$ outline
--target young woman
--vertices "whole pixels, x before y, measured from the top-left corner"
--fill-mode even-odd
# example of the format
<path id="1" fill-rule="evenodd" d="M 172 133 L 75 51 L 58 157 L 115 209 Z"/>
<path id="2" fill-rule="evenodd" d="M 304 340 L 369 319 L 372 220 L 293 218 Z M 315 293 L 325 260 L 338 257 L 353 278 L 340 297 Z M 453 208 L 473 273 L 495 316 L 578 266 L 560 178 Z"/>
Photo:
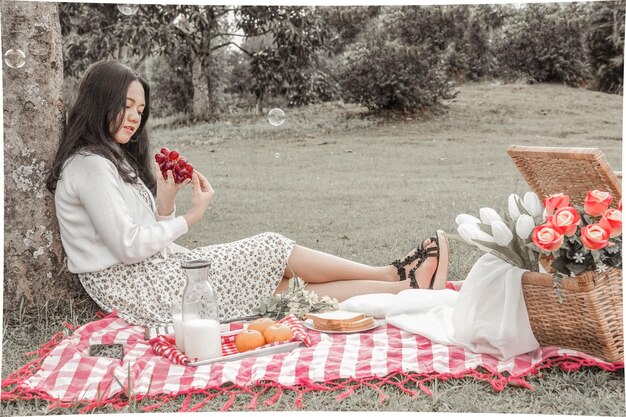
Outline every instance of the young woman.
<path id="1" fill-rule="evenodd" d="M 295 275 L 305 280 L 308 289 L 343 300 L 355 295 L 374 293 L 396 293 L 409 287 L 443 289 L 447 280 L 448 262 L 448 245 L 444 232 L 425 240 L 406 256 L 388 266 L 376 267 L 361 264 L 297 245 L 292 240 L 275 233 L 266 233 L 230 243 L 196 248 L 190 251 L 173 243 L 202 219 L 215 192 L 205 177 L 195 170 L 191 180 L 176 184 L 170 170 L 165 180 L 152 157 L 146 127 L 150 110 L 150 90 L 146 81 L 125 65 L 112 61 L 103 61 L 92 65 L 85 73 L 79 85 L 77 98 L 69 111 L 66 134 L 60 143 L 47 183 L 48 189 L 55 194 L 55 205 L 63 245 L 67 254 L 69 271 L 77 274 L 86 291 L 106 311 L 116 310 L 118 315 L 133 324 L 152 325 L 171 322 L 171 306 L 181 300 L 186 277 L 179 264 L 194 259 L 205 259 L 211 262 L 210 279 L 216 291 L 221 319 L 250 315 L 259 300 L 286 289 L 288 279 Z M 189 183 L 193 189 L 191 208 L 181 216 L 176 213 L 175 200 L 178 192 Z"/>

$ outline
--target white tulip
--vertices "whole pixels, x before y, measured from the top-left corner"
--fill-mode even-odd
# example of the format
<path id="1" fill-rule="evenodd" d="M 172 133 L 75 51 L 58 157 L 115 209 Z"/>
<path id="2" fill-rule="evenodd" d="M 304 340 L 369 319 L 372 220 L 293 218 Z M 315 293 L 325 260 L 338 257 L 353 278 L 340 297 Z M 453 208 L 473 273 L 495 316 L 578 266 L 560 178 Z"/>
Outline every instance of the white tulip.
<path id="1" fill-rule="evenodd" d="M 456 218 L 455 220 L 458 225 L 460 225 L 464 223 L 481 223 L 480 219 L 479 219 L 474 216 L 466 214 L 459 214 Z"/>
<path id="2" fill-rule="evenodd" d="M 478 229 L 474 230 L 474 234 L 473 238 L 481 241 L 495 243 L 495 240 L 493 236 L 477 228 Z M 480 243 L 476 242 L 475 241 L 476 246 L 480 249 L 488 253 L 493 253 L 492 249 L 489 248 Z"/>
<path id="3" fill-rule="evenodd" d="M 503 220 L 497 212 L 493 209 L 488 207 L 484 207 L 479 210 L 480 220 L 481 218 L 482 223 L 484 223 L 488 225 L 491 225 L 493 221 L 503 221 Z"/>
<path id="4" fill-rule="evenodd" d="M 509 213 L 511 217 L 514 221 L 518 219 L 521 213 L 520 213 L 518 205 L 518 202 L 521 202 L 520 197 L 516 194 L 511 194 L 508 198 L 508 207 Z"/>
<path id="5" fill-rule="evenodd" d="M 479 228 L 475 227 L 475 223 L 461 223 L 457 229 L 458 232 L 465 242 L 472 246 L 476 246 L 475 242 L 472 240 L 475 233 L 474 232 Z"/>
<path id="6" fill-rule="evenodd" d="M 533 192 L 526 192 L 523 200 L 523 204 L 527 211 L 531 216 L 536 217 L 542 215 L 543 210 L 539 199 L 537 195 Z"/>
<path id="7" fill-rule="evenodd" d="M 523 214 L 517 219 L 516 226 L 516 233 L 521 239 L 525 240 L 529 237 L 533 230 L 535 226 L 534 220 L 530 215 Z"/>
<path id="8" fill-rule="evenodd" d="M 496 243 L 501 246 L 505 247 L 513 240 L 513 235 L 511 231 L 504 222 L 495 220 L 491 225 L 492 229 L 493 237 Z"/>

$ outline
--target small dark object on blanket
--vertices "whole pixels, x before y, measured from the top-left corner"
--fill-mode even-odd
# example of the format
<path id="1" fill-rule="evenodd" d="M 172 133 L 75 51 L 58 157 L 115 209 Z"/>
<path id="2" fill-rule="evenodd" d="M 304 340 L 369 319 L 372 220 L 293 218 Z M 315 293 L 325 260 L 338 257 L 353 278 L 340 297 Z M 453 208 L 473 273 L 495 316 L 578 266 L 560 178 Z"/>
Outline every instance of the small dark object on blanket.
<path id="1" fill-rule="evenodd" d="M 122 344 L 116 343 L 118 344 L 100 344 L 90 345 L 89 352 L 90 356 L 103 357 L 107 357 L 116 359 L 123 360 L 124 354 L 124 349 Z"/>

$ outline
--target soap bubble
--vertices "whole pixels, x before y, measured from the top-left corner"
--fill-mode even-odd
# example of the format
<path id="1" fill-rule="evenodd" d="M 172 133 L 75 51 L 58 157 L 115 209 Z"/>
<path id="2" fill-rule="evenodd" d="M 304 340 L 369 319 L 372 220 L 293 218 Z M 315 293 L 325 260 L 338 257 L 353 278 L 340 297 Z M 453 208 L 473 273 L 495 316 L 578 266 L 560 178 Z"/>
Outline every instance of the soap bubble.
<path id="1" fill-rule="evenodd" d="M 133 15 L 137 12 L 139 7 L 138 5 L 129 4 L 126 4 L 122 5 L 117 5 L 118 9 L 122 14 L 127 15 Z"/>
<path id="2" fill-rule="evenodd" d="M 279 126 L 283 124 L 285 119 L 285 114 L 282 110 L 278 108 L 274 108 L 269 111 L 268 116 L 268 122 L 274 126 Z"/>
<path id="3" fill-rule="evenodd" d="M 25 64 L 25 53 L 18 49 L 9 49 L 4 56 L 4 60 L 7 65 L 12 68 L 22 68 Z"/>

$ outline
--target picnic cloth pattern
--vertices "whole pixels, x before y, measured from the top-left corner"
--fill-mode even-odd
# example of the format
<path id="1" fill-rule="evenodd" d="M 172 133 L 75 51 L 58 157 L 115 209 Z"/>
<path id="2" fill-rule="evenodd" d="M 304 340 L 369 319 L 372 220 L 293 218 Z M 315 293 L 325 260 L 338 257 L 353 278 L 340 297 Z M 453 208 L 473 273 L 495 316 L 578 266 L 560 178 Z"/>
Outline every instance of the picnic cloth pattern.
<path id="1" fill-rule="evenodd" d="M 169 335 L 159 335 L 149 341 L 155 354 L 165 357 L 172 363 L 180 365 L 187 365 L 192 362 L 188 356 L 176 348 L 175 339 Z M 277 346 L 296 341 L 302 342 L 306 346 L 311 346 L 311 341 L 306 330 L 300 321 L 292 313 L 277 322 L 290 328 L 292 332 L 292 338 L 288 341 L 271 343 L 251 350 L 249 352 L 261 351 L 270 347 Z M 221 335 L 222 349 L 222 358 L 240 353 L 237 349 L 235 343 L 236 334 Z M 222 324 L 222 332 L 229 332 L 244 329 L 243 323 L 231 323 L 225 328 Z"/>
<path id="2" fill-rule="evenodd" d="M 34 354 L 36 358 L 2 382 L 2 400 L 41 398 L 50 402 L 50 408 L 83 404 L 82 413 L 108 404 L 121 409 L 132 400 L 140 401 L 144 398 L 154 398 L 158 403 L 142 407 L 142 412 L 157 409 L 177 396 L 187 395 L 179 411 L 198 411 L 209 401 L 221 395 L 230 396 L 221 409 L 226 411 L 234 402 L 237 395 L 245 393 L 252 395 L 248 408 L 255 409 L 261 396 L 275 391 L 274 395 L 263 402 L 267 405 L 275 404 L 285 390 L 298 391 L 295 406 L 302 406 L 303 395 L 310 391 L 329 391 L 339 393 L 334 397 L 340 400 L 352 394 L 358 387 L 366 386 L 378 391 L 381 403 L 387 399 L 380 386 L 391 383 L 408 395 L 417 396 L 420 391 L 431 396 L 428 384 L 431 380 L 470 377 L 489 382 L 497 392 L 510 385 L 534 389 L 524 378 L 544 368 L 558 366 L 567 371 L 575 371 L 584 366 L 595 366 L 607 371 L 623 369 L 623 362 L 611 364 L 576 351 L 554 347 L 543 347 L 534 352 L 503 361 L 489 355 L 473 353 L 458 346 L 445 346 L 387 324 L 365 333 L 343 334 L 327 334 L 307 329 L 312 345 L 289 352 L 194 367 L 173 364 L 167 359 L 154 353 L 149 342 L 144 339 L 144 328 L 127 324 L 123 319 L 111 315 L 77 328 L 69 337 L 59 333 Z M 88 356 L 89 344 L 120 343 L 125 345 L 124 360 Z"/>

